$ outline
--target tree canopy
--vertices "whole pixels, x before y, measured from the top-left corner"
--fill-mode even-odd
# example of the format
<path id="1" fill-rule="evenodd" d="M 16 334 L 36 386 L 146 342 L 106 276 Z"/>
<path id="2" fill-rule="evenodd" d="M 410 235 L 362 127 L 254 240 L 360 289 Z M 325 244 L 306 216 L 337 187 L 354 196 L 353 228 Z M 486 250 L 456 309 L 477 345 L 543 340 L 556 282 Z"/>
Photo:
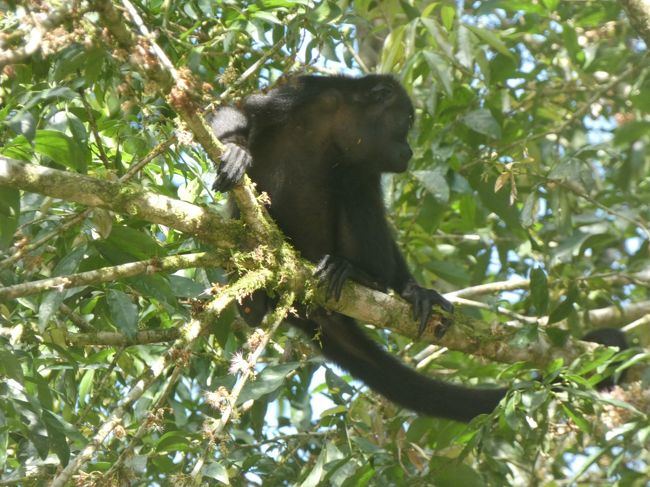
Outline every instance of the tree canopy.
<path id="1" fill-rule="evenodd" d="M 650 474 L 650 366 L 650 156 L 650 3 L 646 0 L 506 0 L 468 1 L 444 0 L 165 0 L 0 2 L 0 485 L 269 485 L 330 486 L 646 485 Z M 455 304 L 454 327 L 440 341 L 429 331 L 419 338 L 405 301 L 349 282 L 339 302 L 327 301 L 311 277 L 312 268 L 284 241 L 265 211 L 266 200 L 247 179 L 230 192 L 243 218 L 229 221 L 227 195 L 210 190 L 223 145 L 212 136 L 204 116 L 220 104 L 233 104 L 285 77 L 303 73 L 363 75 L 372 72 L 392 73 L 405 87 L 417 108 L 410 139 L 414 153 L 408 172 L 383 179 L 389 221 L 419 283 L 441 290 Z M 420 416 L 391 404 L 315 354 L 299 333 L 281 324 L 297 303 L 322 306 L 367 322 L 366 333 L 422 373 L 464 385 L 495 384 L 512 387 L 498 409 L 467 424 Z M 235 303 L 261 287 L 278 297 L 278 307 L 266 316 L 263 329 L 250 330 L 237 315 Z M 605 326 L 622 329 L 632 347 L 624 352 L 579 341 L 585 333 Z M 593 385 L 611 374 L 624 380 L 609 391 L 598 392 Z"/>

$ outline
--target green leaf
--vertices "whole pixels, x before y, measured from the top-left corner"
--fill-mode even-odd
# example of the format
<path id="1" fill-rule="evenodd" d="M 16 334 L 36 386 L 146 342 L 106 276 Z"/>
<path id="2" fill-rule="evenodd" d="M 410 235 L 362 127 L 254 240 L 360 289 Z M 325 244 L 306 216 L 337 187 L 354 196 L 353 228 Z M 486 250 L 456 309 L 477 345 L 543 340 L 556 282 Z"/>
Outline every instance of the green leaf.
<path id="1" fill-rule="evenodd" d="M 547 277 L 543 269 L 539 267 L 534 267 L 530 273 L 530 282 L 531 300 L 536 310 L 538 316 L 544 315 L 548 307 L 549 297 Z"/>
<path id="2" fill-rule="evenodd" d="M 255 19 L 257 19 L 273 24 L 281 25 L 282 23 L 277 17 L 270 12 L 262 11 L 256 11 L 251 17 Z"/>
<path id="3" fill-rule="evenodd" d="M 421 170 L 412 172 L 413 175 L 422 185 L 439 203 L 444 204 L 448 203 L 450 195 L 450 189 L 445 176 L 446 176 L 447 168 L 439 166 L 431 170 Z"/>
<path id="4" fill-rule="evenodd" d="M 13 379 L 22 384 L 24 381 L 24 375 L 21 362 L 15 354 L 9 351 L 0 350 L 0 375 Z"/>
<path id="5" fill-rule="evenodd" d="M 450 66 L 446 60 L 441 56 L 434 52 L 426 50 L 422 53 L 435 78 L 441 83 L 447 95 L 452 97 L 453 93 L 453 80 Z"/>
<path id="6" fill-rule="evenodd" d="M 365 463 L 355 471 L 355 473 L 343 482 L 342 487 L 364 487 L 368 485 L 373 477 L 375 476 L 376 472 L 371 464 L 372 463 Z"/>
<path id="7" fill-rule="evenodd" d="M 274 392 L 282 386 L 287 375 L 298 367 L 300 363 L 294 362 L 284 364 L 268 366 L 259 374 L 254 382 L 249 382 L 244 388 L 238 399 L 237 404 L 239 405 L 249 400 L 255 400 L 267 394 Z"/>
<path id="8" fill-rule="evenodd" d="M 78 398 L 79 402 L 82 407 L 86 404 L 87 400 L 86 399 L 92 395 L 92 392 L 94 380 L 95 369 L 87 369 L 79 383 L 79 389 Z"/>
<path id="9" fill-rule="evenodd" d="M 59 308 L 66 296 L 66 293 L 59 290 L 55 290 L 45 293 L 39 306 L 38 321 L 39 319 L 39 329 L 43 331 L 50 319 Z M 62 258 L 52 271 L 52 276 L 64 276 L 76 272 L 87 251 L 87 245 L 81 245 Z"/>
<path id="10" fill-rule="evenodd" d="M 521 222 L 524 227 L 531 227 L 537 221 L 538 205 L 538 198 L 535 192 L 531 192 L 526 198 L 522 209 L 521 216 Z"/>
<path id="11" fill-rule="evenodd" d="M 584 61 L 585 57 L 584 53 L 578 42 L 578 37 L 576 32 L 574 28 L 568 24 L 564 24 L 562 30 L 562 34 L 564 45 L 571 57 L 576 63 L 580 64 Z"/>
<path id="12" fill-rule="evenodd" d="M 212 478 L 225 485 L 229 485 L 229 477 L 226 469 L 221 463 L 217 462 L 211 462 L 202 469 L 202 474 L 207 477 Z"/>
<path id="13" fill-rule="evenodd" d="M 377 454 L 382 452 L 383 450 L 374 443 L 368 439 L 360 436 L 353 438 L 354 443 L 364 452 L 370 454 Z"/>
<path id="14" fill-rule="evenodd" d="M 475 34 L 483 41 L 489 45 L 498 52 L 504 55 L 509 57 L 513 57 L 512 53 L 508 49 L 506 45 L 493 31 L 481 28 L 475 25 L 464 23 L 465 27 Z"/>
<path id="15" fill-rule="evenodd" d="M 57 163 L 80 172 L 85 171 L 86 163 L 81 146 L 75 140 L 61 132 L 53 130 L 37 130 L 34 140 L 34 148 L 37 153 L 48 157 Z"/>
<path id="16" fill-rule="evenodd" d="M 403 25 L 397 27 L 390 31 L 384 42 L 384 46 L 382 50 L 382 57 L 380 67 L 380 72 L 388 73 L 394 71 L 396 65 L 402 57 L 404 53 L 403 47 L 405 30 L 405 26 Z"/>
<path id="17" fill-rule="evenodd" d="M 9 443 L 9 429 L 7 428 L 0 427 L 0 471 L 4 471 L 6 466 L 6 462 L 8 457 L 7 450 Z M 0 409 L 0 425 L 7 425 L 7 419 L 1 407 Z"/>
<path id="18" fill-rule="evenodd" d="M 36 133 L 36 127 L 37 125 L 36 120 L 30 112 L 25 110 L 24 109 L 8 120 L 8 124 L 11 129 L 18 134 L 25 136 L 28 141 L 33 141 Z"/>
<path id="19" fill-rule="evenodd" d="M 492 176 L 485 178 L 483 170 L 477 167 L 469 176 L 468 180 L 473 188 L 477 191 L 484 207 L 498 215 L 518 236 L 525 237 L 525 233 L 521 227 L 519 213 L 516 206 L 510 204 L 508 192 L 504 191 L 496 193 L 494 191 L 496 178 Z"/>
<path id="20" fill-rule="evenodd" d="M 455 15 L 455 8 L 450 5 L 445 5 L 441 6 L 441 11 L 440 13 L 443 24 L 447 31 L 451 31 L 453 27 L 454 23 Z"/>
<path id="21" fill-rule="evenodd" d="M 6 249 L 12 244 L 17 227 L 20 213 L 20 193 L 17 189 L 4 186 L 0 188 L 0 250 Z"/>
<path id="22" fill-rule="evenodd" d="M 584 415 L 575 409 L 571 404 L 562 401 L 561 406 L 563 410 L 584 433 L 590 434 L 592 430 L 591 424 Z"/>
<path id="23" fill-rule="evenodd" d="M 479 109 L 468 113 L 462 119 L 463 123 L 471 129 L 477 132 L 495 139 L 501 138 L 501 127 L 488 109 Z"/>
<path id="24" fill-rule="evenodd" d="M 113 225 L 107 241 L 112 244 L 120 250 L 139 259 L 145 259 L 153 257 L 160 257 L 165 255 L 165 251 L 156 240 L 151 237 L 147 232 L 122 225 Z"/>
<path id="25" fill-rule="evenodd" d="M 177 431 L 171 431 L 163 434 L 155 445 L 155 451 L 160 453 L 169 452 L 185 452 L 189 450 L 189 439 Z"/>
<path id="26" fill-rule="evenodd" d="M 354 390 L 347 382 L 342 379 L 328 368 L 325 373 L 326 383 L 331 392 L 338 394 L 345 393 L 349 394 L 353 394 Z"/>
<path id="27" fill-rule="evenodd" d="M 617 145 L 625 145 L 633 143 L 642 137 L 650 133 L 650 122 L 646 121 L 632 121 L 623 125 L 616 130 L 614 134 L 614 143 Z"/>
<path id="28" fill-rule="evenodd" d="M 326 23 L 335 22 L 337 18 L 341 17 L 342 12 L 338 5 L 333 2 L 327 1 L 321 1 L 316 8 L 312 10 L 309 14 L 309 18 L 314 21 L 318 23 Z"/>
<path id="29" fill-rule="evenodd" d="M 110 288 L 106 294 L 106 298 L 112 320 L 115 325 L 129 337 L 133 337 L 137 331 L 138 317 L 138 309 L 127 294 L 121 291 Z"/>
<path id="30" fill-rule="evenodd" d="M 20 135 L 7 142 L 4 145 L 0 144 L 0 154 L 25 162 L 31 162 L 33 155 L 33 149 L 31 144 L 24 135 Z"/>
<path id="31" fill-rule="evenodd" d="M 63 133 L 69 131 L 74 141 L 76 141 L 80 148 L 86 148 L 88 141 L 88 134 L 82 121 L 73 113 L 65 109 L 54 114 L 48 121 L 48 128 Z"/>
<path id="32" fill-rule="evenodd" d="M 66 437 L 64 425 L 59 420 L 56 416 L 49 411 L 45 410 L 43 412 L 42 418 L 45 424 L 50 442 L 50 447 L 58 457 L 62 465 L 65 466 L 68 464 L 70 456 L 70 448 Z"/>
<path id="33" fill-rule="evenodd" d="M 30 97 L 23 107 L 23 110 L 30 110 L 39 104 L 45 102 L 49 102 L 61 98 L 67 100 L 79 99 L 79 94 L 67 86 L 56 86 L 56 87 L 37 92 L 35 92 L 35 95 Z"/>
<path id="34" fill-rule="evenodd" d="M 324 466 L 326 455 L 327 450 L 323 448 L 320 453 L 315 463 L 310 468 L 310 473 L 300 485 L 300 487 L 316 487 L 319 485 L 324 473 Z"/>
<path id="35" fill-rule="evenodd" d="M 191 279 L 185 277 L 176 275 L 169 275 L 169 284 L 174 296 L 184 298 L 192 298 L 197 297 L 202 294 L 205 290 L 204 286 L 203 286 Z"/>
<path id="36" fill-rule="evenodd" d="M 450 459 L 445 457 L 433 457 L 429 463 L 431 470 L 431 479 L 437 487 L 456 487 L 460 486 L 467 487 L 482 487 L 486 485 L 480 475 L 472 468 L 468 465 L 458 462 L 454 462 L 452 469 L 449 463 Z"/>
<path id="37" fill-rule="evenodd" d="M 344 405 L 341 405 L 330 408 L 329 408 L 320 413 L 320 419 L 330 416 L 335 416 L 341 414 L 346 414 L 348 411 L 348 406 Z"/>
<path id="38" fill-rule="evenodd" d="M 548 319 L 547 326 L 564 319 L 570 315 L 574 310 L 574 304 L 578 296 L 578 291 L 575 286 L 570 288 L 563 301 L 558 304 L 551 312 Z"/>

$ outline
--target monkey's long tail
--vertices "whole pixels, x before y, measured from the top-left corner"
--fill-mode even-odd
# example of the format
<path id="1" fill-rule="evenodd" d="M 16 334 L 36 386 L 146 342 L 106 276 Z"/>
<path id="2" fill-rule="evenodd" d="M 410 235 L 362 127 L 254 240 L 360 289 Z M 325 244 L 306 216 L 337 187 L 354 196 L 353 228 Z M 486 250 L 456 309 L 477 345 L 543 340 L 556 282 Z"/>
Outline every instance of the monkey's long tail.
<path id="1" fill-rule="evenodd" d="M 479 414 L 492 412 L 508 389 L 491 389 L 471 388 L 450 384 L 427 377 L 408 367 L 379 347 L 351 318 L 338 314 L 327 314 L 323 311 L 318 311 L 310 320 L 293 318 L 291 323 L 304 331 L 327 358 L 348 371 L 354 376 L 388 399 L 404 407 L 426 415 L 441 417 L 467 422 Z"/>

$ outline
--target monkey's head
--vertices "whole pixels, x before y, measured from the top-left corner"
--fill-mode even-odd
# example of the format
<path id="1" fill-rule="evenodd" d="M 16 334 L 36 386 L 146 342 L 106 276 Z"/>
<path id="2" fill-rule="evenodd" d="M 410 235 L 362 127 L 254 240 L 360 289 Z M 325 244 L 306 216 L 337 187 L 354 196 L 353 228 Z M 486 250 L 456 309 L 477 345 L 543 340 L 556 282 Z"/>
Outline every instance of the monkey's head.
<path id="1" fill-rule="evenodd" d="M 406 138 L 413 122 L 414 112 L 412 104 L 405 90 L 391 75 L 369 75 L 361 78 L 302 76 L 280 90 L 282 102 L 293 105 L 291 112 L 297 115 L 297 126 L 309 134 L 312 141 L 317 140 L 329 149 L 336 150 L 336 164 L 342 168 L 346 167 L 373 173 L 405 171 L 412 152 Z"/>
<path id="2" fill-rule="evenodd" d="M 414 112 L 411 101 L 402 86 L 392 76 L 380 75 L 370 75 L 362 78 L 353 79 L 347 89 L 339 93 L 340 100 L 333 116 L 332 135 L 334 143 L 340 152 L 344 165 L 359 166 L 362 170 L 370 172 L 404 172 L 413 153 L 406 138 L 413 122 Z"/>

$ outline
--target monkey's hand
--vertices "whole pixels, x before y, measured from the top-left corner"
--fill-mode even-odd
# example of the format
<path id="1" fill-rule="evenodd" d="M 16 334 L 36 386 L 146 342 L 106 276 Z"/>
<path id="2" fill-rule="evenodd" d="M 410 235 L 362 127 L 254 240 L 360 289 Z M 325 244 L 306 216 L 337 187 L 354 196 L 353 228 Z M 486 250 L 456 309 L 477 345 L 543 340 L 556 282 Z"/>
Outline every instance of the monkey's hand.
<path id="1" fill-rule="evenodd" d="M 243 175 L 250 166 L 252 162 L 252 157 L 246 148 L 234 142 L 224 142 L 225 149 L 221 157 L 221 163 L 218 169 L 217 176 L 213 185 L 213 190 L 221 192 L 225 192 L 229 190 L 242 179 Z"/>
<path id="2" fill-rule="evenodd" d="M 451 303 L 435 290 L 421 287 L 412 280 L 406 286 L 401 294 L 404 299 L 411 303 L 413 311 L 413 318 L 419 322 L 418 336 L 422 335 L 433 313 L 432 305 L 438 305 L 445 311 L 452 313 L 454 308 Z M 446 317 L 442 317 L 439 325 L 435 331 L 435 336 L 440 339 L 452 324 L 452 320 Z"/>
<path id="3" fill-rule="evenodd" d="M 326 299 L 334 298 L 338 301 L 341 295 L 343 285 L 347 279 L 351 279 L 373 289 L 384 291 L 387 289 L 380 286 L 366 273 L 352 264 L 344 258 L 330 255 L 325 255 L 320 261 L 317 266 L 314 274 L 321 286 L 326 286 Z"/>

